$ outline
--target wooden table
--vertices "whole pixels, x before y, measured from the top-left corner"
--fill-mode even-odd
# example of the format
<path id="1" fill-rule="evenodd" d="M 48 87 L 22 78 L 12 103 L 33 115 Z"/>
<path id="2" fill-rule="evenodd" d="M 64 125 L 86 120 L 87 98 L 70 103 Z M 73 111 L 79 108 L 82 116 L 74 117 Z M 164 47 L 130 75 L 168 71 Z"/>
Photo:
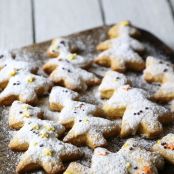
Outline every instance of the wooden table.
<path id="1" fill-rule="evenodd" d="M 5 49 L 18 48 L 22 46 L 47 40 L 57 36 L 66 35 L 75 32 L 106 24 L 114 23 L 121 20 L 128 19 L 138 26 L 149 30 L 156 35 L 174 49 L 174 0 L 0 0 L 0 49 Z"/>

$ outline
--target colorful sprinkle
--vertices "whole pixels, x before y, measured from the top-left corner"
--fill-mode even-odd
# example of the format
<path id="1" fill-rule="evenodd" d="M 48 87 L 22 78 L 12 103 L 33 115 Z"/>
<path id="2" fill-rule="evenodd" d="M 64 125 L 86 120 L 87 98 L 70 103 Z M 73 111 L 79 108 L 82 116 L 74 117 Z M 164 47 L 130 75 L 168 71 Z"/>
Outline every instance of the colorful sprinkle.
<path id="1" fill-rule="evenodd" d="M 27 110 L 28 110 L 29 106 L 28 105 L 24 105 L 23 104 L 22 109 Z"/>
<path id="2" fill-rule="evenodd" d="M 157 144 L 160 144 L 162 142 L 159 140 L 158 139 Z"/>
<path id="3" fill-rule="evenodd" d="M 23 117 L 29 118 L 30 117 L 30 113 L 28 112 L 24 112 L 23 115 Z"/>
<path id="4" fill-rule="evenodd" d="M 131 166 L 132 165 L 128 162 L 126 165 L 126 169 L 127 167 L 129 169 Z"/>
<path id="5" fill-rule="evenodd" d="M 55 127 L 48 125 L 47 124 L 46 129 L 49 131 L 55 131 Z"/>
<path id="6" fill-rule="evenodd" d="M 39 144 L 36 142 L 34 142 L 33 145 L 36 146 Z"/>
<path id="7" fill-rule="evenodd" d="M 48 138 L 49 136 L 49 134 L 45 132 L 42 132 L 40 135 L 41 138 Z"/>
<path id="8" fill-rule="evenodd" d="M 17 72 L 15 71 L 17 70 L 14 70 L 9 73 L 11 77 L 12 76 L 15 76 Z"/>
<path id="9" fill-rule="evenodd" d="M 90 122 L 89 121 L 88 118 L 84 118 L 83 122 L 86 123 Z"/>
<path id="10" fill-rule="evenodd" d="M 77 58 L 77 54 L 75 53 L 71 54 L 69 54 L 67 58 L 69 60 L 75 60 Z"/>
<path id="11" fill-rule="evenodd" d="M 32 76 L 28 77 L 27 78 L 27 82 L 30 83 L 31 83 L 36 79 Z"/>
<path id="12" fill-rule="evenodd" d="M 119 25 L 124 26 L 128 26 L 129 25 L 129 21 L 123 21 L 119 23 L 121 24 Z"/>
<path id="13" fill-rule="evenodd" d="M 48 149 L 49 148 L 44 148 L 43 150 L 43 154 L 46 156 L 52 156 L 53 154 L 52 150 Z"/>
<path id="14" fill-rule="evenodd" d="M 40 128 L 38 124 L 35 125 L 34 126 L 33 124 L 32 129 L 37 130 L 41 129 Z"/>

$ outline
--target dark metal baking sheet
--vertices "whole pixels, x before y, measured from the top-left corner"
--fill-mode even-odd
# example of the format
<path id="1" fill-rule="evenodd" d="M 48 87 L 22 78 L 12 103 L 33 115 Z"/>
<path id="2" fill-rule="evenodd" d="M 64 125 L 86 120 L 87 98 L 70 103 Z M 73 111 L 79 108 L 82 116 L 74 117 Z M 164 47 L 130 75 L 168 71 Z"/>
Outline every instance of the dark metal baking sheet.
<path id="1" fill-rule="evenodd" d="M 13 133 L 13 130 L 10 130 L 8 126 L 8 107 L 1 107 L 0 110 L 0 174 L 8 174 L 15 173 L 15 167 L 18 161 L 19 161 L 19 157 L 22 153 L 15 153 L 8 149 L 8 144 L 11 137 Z M 79 53 L 88 57 L 94 57 L 97 53 L 95 48 L 97 44 L 101 41 L 105 40 L 107 37 L 106 33 L 110 26 L 104 26 L 66 36 L 70 41 L 75 48 L 76 46 Z M 140 39 L 145 45 L 147 51 L 143 57 L 150 55 L 156 56 L 162 59 L 167 59 L 174 63 L 174 52 L 167 46 L 156 37 L 150 33 L 144 30 L 140 29 L 142 34 Z M 30 61 L 34 61 L 42 66 L 47 59 L 46 51 L 51 41 L 41 43 L 32 45 L 18 49 L 12 50 L 11 53 L 17 59 L 25 59 Z M 127 74 L 133 81 L 133 85 L 149 90 L 149 92 L 153 92 L 150 85 L 143 82 L 138 82 L 142 80 L 139 77 L 142 75 L 128 72 Z M 117 151 L 126 139 L 114 138 L 109 140 L 109 144 L 107 148 L 112 151 Z M 161 174 L 174 174 L 174 166 L 168 163 L 166 163 L 164 170 L 160 171 Z M 174 132 L 174 125 L 170 125 L 165 128 L 163 136 L 169 132 Z M 146 143 L 153 144 L 154 140 L 142 140 L 144 139 L 136 135 L 136 138 L 140 139 L 142 142 L 145 141 L 145 147 Z M 90 157 L 87 156 L 79 162 L 85 163 L 87 160 L 89 165 Z M 87 101 L 92 103 L 96 102 L 95 98 L 90 100 L 86 99 L 85 96 L 81 98 Z M 31 172 L 34 173 L 43 173 L 43 170 L 38 172 Z M 90 93 L 90 91 L 87 92 Z M 146 147 L 149 148 L 149 146 Z M 102 67 L 101 70 L 102 72 Z"/>

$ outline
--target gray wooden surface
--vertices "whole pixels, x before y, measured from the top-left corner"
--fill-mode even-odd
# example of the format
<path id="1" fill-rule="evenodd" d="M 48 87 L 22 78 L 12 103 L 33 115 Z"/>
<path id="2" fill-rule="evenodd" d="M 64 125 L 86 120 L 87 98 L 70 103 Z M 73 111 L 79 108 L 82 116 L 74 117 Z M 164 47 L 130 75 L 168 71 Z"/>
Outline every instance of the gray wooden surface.
<path id="1" fill-rule="evenodd" d="M 138 26 L 147 29 L 156 35 L 174 49 L 174 0 L 0 0 L 0 49 L 5 49 L 18 48 L 22 46 L 54 38 L 54 37 L 64 35 L 98 26 L 105 24 L 109 24 L 117 22 L 121 20 L 128 19 Z"/>

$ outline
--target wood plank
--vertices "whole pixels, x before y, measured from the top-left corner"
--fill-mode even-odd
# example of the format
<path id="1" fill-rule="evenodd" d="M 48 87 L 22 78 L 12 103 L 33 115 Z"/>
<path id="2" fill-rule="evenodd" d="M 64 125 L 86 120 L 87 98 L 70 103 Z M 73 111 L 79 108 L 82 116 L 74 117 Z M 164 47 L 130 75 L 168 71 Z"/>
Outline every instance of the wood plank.
<path id="1" fill-rule="evenodd" d="M 0 49 L 7 49 L 16 48 L 29 44 L 31 44 L 33 40 L 32 37 L 32 29 L 31 10 L 31 4 L 30 0 L 0 0 Z"/>
<path id="2" fill-rule="evenodd" d="M 106 23 L 114 23 L 118 21 L 127 19 L 131 20 L 134 24 L 150 31 L 156 35 L 174 49 L 174 38 L 173 40 L 174 23 L 173 18 L 171 14 L 171 10 L 167 1 L 165 0 L 158 0 L 158 2 L 154 0 L 123 0 L 119 1 L 111 0 L 102 0 L 103 7 L 105 15 Z"/>
<path id="3" fill-rule="evenodd" d="M 88 29 L 89 28 L 98 26 L 103 24 L 99 5 L 98 0 L 74 0 L 76 1 L 70 0 L 35 0 L 34 2 L 35 12 L 36 42 L 38 42 L 52 38 L 57 37 L 55 36 L 65 35 L 82 30 Z"/>
<path id="4" fill-rule="evenodd" d="M 169 0 L 169 3 L 171 3 L 173 14 L 174 16 L 174 0 Z"/>

